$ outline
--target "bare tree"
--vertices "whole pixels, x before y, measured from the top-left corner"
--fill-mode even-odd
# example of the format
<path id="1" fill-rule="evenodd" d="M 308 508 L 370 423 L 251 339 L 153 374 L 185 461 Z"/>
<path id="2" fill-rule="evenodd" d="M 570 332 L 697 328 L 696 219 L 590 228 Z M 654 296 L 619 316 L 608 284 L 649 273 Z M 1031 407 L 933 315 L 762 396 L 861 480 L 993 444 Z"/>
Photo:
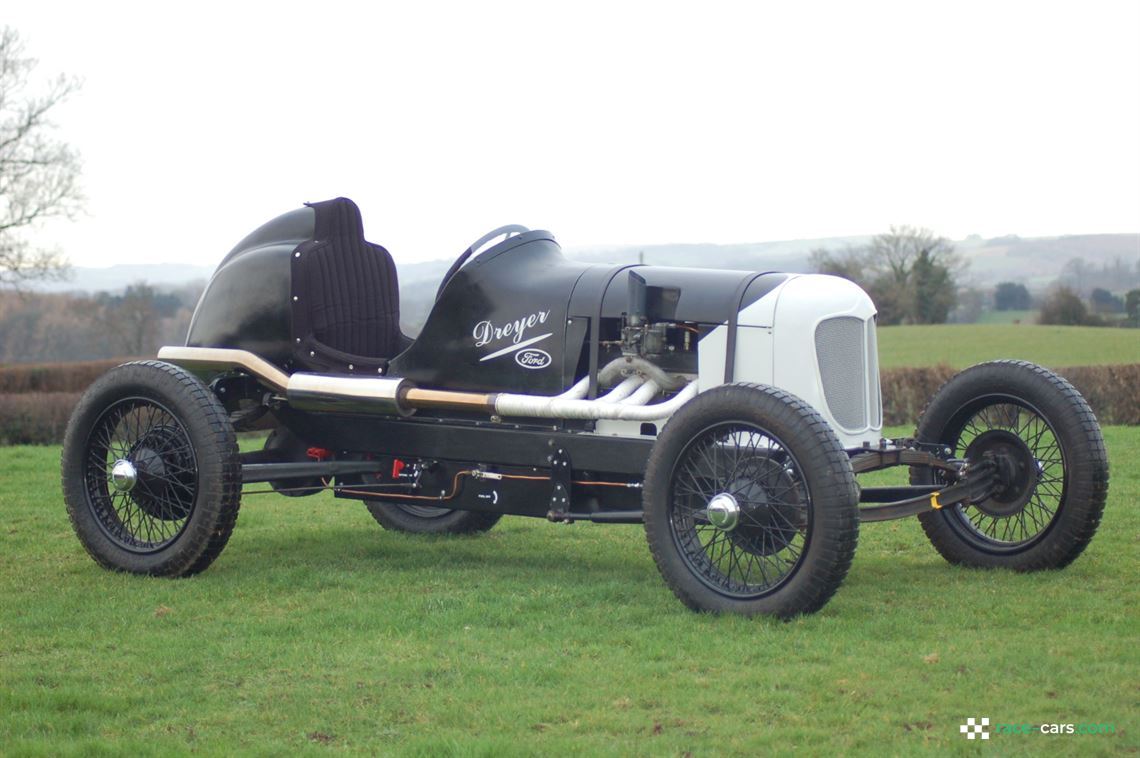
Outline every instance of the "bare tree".
<path id="1" fill-rule="evenodd" d="M 809 258 L 809 266 L 812 271 L 848 279 L 855 282 L 862 282 L 866 279 L 867 259 L 867 252 L 866 248 L 848 246 L 840 250 L 831 250 L 824 248 L 818 248 L 811 251 Z"/>
<path id="2" fill-rule="evenodd" d="M 128 286 L 122 295 L 101 294 L 98 300 L 102 307 L 100 321 L 108 333 L 115 336 L 123 355 L 136 356 L 152 354 L 156 348 L 155 344 L 159 327 L 160 315 L 156 302 L 156 290 L 145 282 L 141 281 Z"/>
<path id="3" fill-rule="evenodd" d="M 905 323 L 941 323 L 946 321 L 957 300 L 957 279 L 965 266 L 949 241 L 942 237 L 937 237 L 928 229 L 906 226 L 892 227 L 889 232 L 875 236 L 868 246 L 836 252 L 817 250 L 812 253 L 810 263 L 814 270 L 847 278 L 861 285 L 873 297 L 879 312 L 879 323 L 887 325 Z"/>
<path id="4" fill-rule="evenodd" d="M 56 136 L 49 114 L 79 88 L 78 80 L 61 75 L 37 86 L 32 77 L 39 61 L 26 56 L 19 34 L 9 26 L 0 29 L 0 284 L 18 284 L 27 280 L 59 277 L 67 268 L 60 252 L 36 248 L 23 235 L 37 224 L 53 217 L 70 217 L 80 209 L 83 198 L 78 183 L 80 164 L 77 152 Z"/>

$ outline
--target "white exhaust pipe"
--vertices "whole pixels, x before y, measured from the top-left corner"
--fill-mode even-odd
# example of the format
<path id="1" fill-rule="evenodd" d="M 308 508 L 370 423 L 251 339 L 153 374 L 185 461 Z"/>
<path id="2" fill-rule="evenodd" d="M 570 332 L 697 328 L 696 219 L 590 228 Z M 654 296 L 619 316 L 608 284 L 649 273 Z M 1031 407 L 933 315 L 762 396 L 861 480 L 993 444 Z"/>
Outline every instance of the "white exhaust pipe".
<path id="1" fill-rule="evenodd" d="M 416 388 L 410 381 L 395 377 L 378 378 L 299 373 L 288 375 L 249 351 L 215 348 L 165 347 L 159 351 L 159 358 L 211 376 L 224 371 L 242 370 L 256 377 L 266 386 L 283 394 L 289 403 L 301 409 L 408 415 L 420 408 L 452 408 L 513 417 L 648 421 L 655 421 L 668 417 L 697 394 L 697 383 L 666 374 L 658 367 L 640 358 L 625 357 L 614 360 L 599 372 L 599 383 L 604 384 L 623 375 L 627 377 L 602 397 L 592 400 L 584 399 L 589 390 L 590 378 L 583 378 L 562 394 L 555 396 L 474 393 Z M 664 387 L 671 390 L 684 386 L 682 390 L 664 403 L 648 404 Z"/>
<path id="2" fill-rule="evenodd" d="M 653 421 L 668 417 L 697 394 L 697 382 L 690 382 L 682 391 L 666 402 L 650 405 L 621 402 L 616 403 L 552 397 L 506 394 L 495 395 L 493 403 L 496 414 L 503 416 L 522 417 L 578 419 L 602 419 L 644 421 Z M 657 393 L 656 387 L 652 386 L 652 394 L 639 392 L 638 402 L 643 403 Z M 646 382 L 644 387 L 650 387 L 651 382 Z"/>
<path id="3" fill-rule="evenodd" d="M 601 403 L 609 403 L 624 402 L 626 398 L 630 396 L 640 387 L 646 382 L 641 376 L 634 375 L 627 378 L 617 386 L 604 396 L 597 398 L 596 402 Z"/>

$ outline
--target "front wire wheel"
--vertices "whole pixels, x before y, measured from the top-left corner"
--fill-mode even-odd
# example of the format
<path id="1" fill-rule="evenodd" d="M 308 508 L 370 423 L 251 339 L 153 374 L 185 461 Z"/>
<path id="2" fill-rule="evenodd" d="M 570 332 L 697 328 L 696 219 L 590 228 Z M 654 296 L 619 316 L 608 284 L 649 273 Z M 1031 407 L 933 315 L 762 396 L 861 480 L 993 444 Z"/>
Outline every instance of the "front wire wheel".
<path id="1" fill-rule="evenodd" d="M 1064 455 L 1052 426 L 1033 408 L 1016 399 L 986 398 L 967 405 L 957 416 L 957 431 L 947 435 L 955 438 L 947 446 L 953 449 L 955 458 L 979 462 L 986 453 L 1006 455 L 1012 462 L 1013 477 L 1006 489 L 981 502 L 958 505 L 950 511 L 955 517 L 950 523 L 954 528 L 966 532 L 968 537 L 984 543 L 994 551 L 1018 550 L 1042 538 L 1052 524 L 1064 497 L 1065 471 Z"/>
<path id="2" fill-rule="evenodd" d="M 797 461 L 790 455 L 784 443 L 755 424 L 730 422 L 709 427 L 690 442 L 674 465 L 670 523 L 676 544 L 689 569 L 712 590 L 736 598 L 760 597 L 776 590 L 801 564 L 811 524 L 812 502 Z"/>
<path id="3" fill-rule="evenodd" d="M 849 460 L 829 426 L 812 408 L 792 395 L 770 387 L 736 384 L 711 389 L 687 404 L 669 421 L 650 455 L 643 496 L 647 539 L 660 572 L 677 597 L 693 610 L 788 617 L 819 610 L 842 583 L 854 554 L 858 529 L 858 495 Z"/>
<path id="4" fill-rule="evenodd" d="M 981 364 L 958 374 L 938 391 L 922 415 L 916 434 L 919 441 L 941 443 L 967 464 L 989 458 L 998 459 L 1003 467 L 1004 488 L 982 502 L 961 504 L 919 515 L 920 522 L 935 548 L 950 562 L 977 567 L 1003 567 L 1026 570 L 1064 567 L 1077 557 L 1092 539 L 1102 515 L 1108 488 L 1108 457 L 1095 417 L 1082 397 L 1067 381 L 1050 371 L 1026 362 L 1004 361 Z M 942 475 L 927 469 L 914 468 L 911 477 L 918 484 L 943 483 Z"/>

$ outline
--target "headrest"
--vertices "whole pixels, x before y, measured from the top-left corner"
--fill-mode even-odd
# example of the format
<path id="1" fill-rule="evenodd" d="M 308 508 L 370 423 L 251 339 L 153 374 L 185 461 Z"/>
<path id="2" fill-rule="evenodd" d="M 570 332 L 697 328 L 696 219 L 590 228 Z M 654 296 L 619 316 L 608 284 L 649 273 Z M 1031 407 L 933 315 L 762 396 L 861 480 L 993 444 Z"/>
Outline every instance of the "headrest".
<path id="1" fill-rule="evenodd" d="M 314 238 L 320 240 L 336 237 L 348 237 L 363 240 L 364 236 L 360 211 L 356 204 L 348 198 L 340 197 L 334 199 L 315 203 L 306 203 L 307 207 L 312 207 L 316 214 L 315 223 Z"/>

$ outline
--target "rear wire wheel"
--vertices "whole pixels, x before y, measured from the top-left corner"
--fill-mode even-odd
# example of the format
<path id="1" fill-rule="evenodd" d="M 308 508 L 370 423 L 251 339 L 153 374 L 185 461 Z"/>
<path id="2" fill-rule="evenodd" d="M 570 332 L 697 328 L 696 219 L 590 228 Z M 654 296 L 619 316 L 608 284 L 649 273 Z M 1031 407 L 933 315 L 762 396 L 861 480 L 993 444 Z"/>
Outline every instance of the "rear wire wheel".
<path id="1" fill-rule="evenodd" d="M 185 576 L 202 571 L 221 553 L 234 527 L 240 503 L 241 472 L 234 431 L 226 411 L 208 388 L 184 369 L 157 361 L 122 364 L 96 381 L 80 401 L 68 424 L 61 457 L 62 484 L 69 517 L 82 545 L 98 563 L 109 569 L 161 576 Z"/>
<path id="2" fill-rule="evenodd" d="M 938 443 L 950 448 L 954 457 L 972 462 L 995 456 L 1005 465 L 1005 488 L 982 502 L 957 505 L 918 515 L 924 530 L 937 551 L 952 563 L 985 568 L 1001 567 L 1027 571 L 1062 567 L 1073 561 L 1090 542 L 1100 522 L 1107 495 L 1109 475 L 1107 455 L 1097 420 L 1082 396 L 1064 378 L 1034 364 L 1018 361 L 1000 361 L 977 365 L 956 375 L 935 394 L 922 416 L 915 435 L 920 441 Z M 940 484 L 943 475 L 923 467 L 910 471 L 913 484 Z"/>
<path id="3" fill-rule="evenodd" d="M 473 534 L 488 531 L 500 521 L 501 514 L 484 512 L 465 511 L 412 503 L 403 503 L 392 500 L 366 499 L 365 504 L 369 512 L 376 521 L 386 529 L 417 534 Z"/>
<path id="4" fill-rule="evenodd" d="M 684 406 L 668 423 L 650 454 L 644 489 L 645 528 L 651 552 L 667 584 L 682 602 L 694 610 L 789 617 L 819 610 L 841 585 L 853 557 L 858 533 L 858 495 L 849 460 L 828 424 L 809 406 L 788 393 L 770 387 L 736 384 L 713 388 Z"/>

